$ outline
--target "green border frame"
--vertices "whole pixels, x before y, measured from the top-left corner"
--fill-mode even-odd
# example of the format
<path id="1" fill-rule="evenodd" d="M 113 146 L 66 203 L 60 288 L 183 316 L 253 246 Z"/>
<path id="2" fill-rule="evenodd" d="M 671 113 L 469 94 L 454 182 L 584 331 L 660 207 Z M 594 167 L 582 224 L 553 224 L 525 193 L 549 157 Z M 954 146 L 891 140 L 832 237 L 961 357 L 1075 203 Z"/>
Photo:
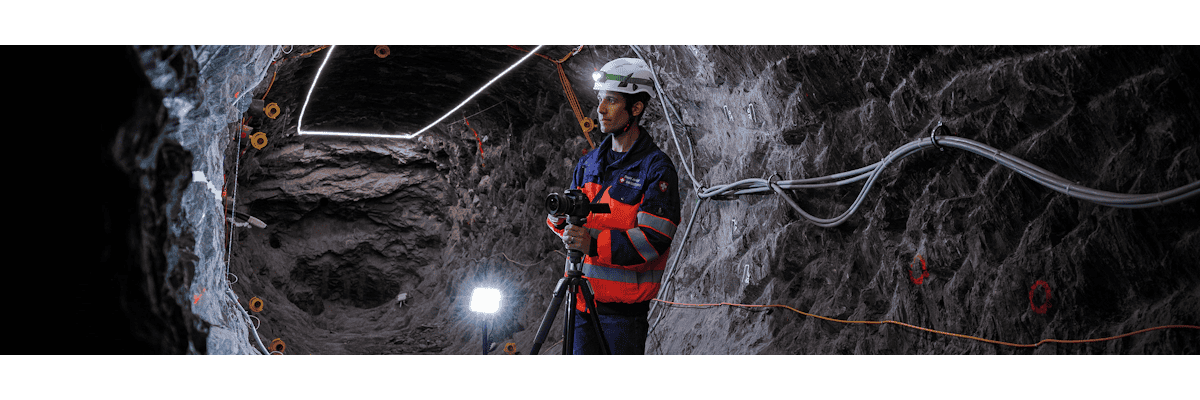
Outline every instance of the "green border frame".
<path id="1" fill-rule="evenodd" d="M 222 44 L 319 43 L 506 44 L 510 43 L 589 44 L 651 43 L 660 44 L 1196 44 L 1196 5 L 1181 6 L 1172 1 L 1044 1 L 819 1 L 782 5 L 764 1 L 696 1 L 678 5 L 635 3 L 627 14 L 611 2 L 567 6 L 561 1 L 442 1 L 438 2 L 302 1 L 246 3 L 226 0 L 195 2 L 136 1 L 107 2 L 68 0 L 8 5 L 0 17 L 0 44 Z M 1167 398 L 1195 392 L 1194 375 L 1200 368 L 1197 356 L 849 356 L 702 356 L 557 358 L 551 357 L 407 356 L 216 357 L 150 356 L 0 356 L 0 388 L 7 398 L 206 398 L 223 395 L 281 398 L 363 398 L 367 395 L 395 398 L 426 394 L 444 398 L 468 396 L 522 398 L 567 395 L 577 398 L 666 395 L 672 398 L 731 398 L 764 394 L 788 398 L 813 395 L 819 398 L 1083 398 Z"/>

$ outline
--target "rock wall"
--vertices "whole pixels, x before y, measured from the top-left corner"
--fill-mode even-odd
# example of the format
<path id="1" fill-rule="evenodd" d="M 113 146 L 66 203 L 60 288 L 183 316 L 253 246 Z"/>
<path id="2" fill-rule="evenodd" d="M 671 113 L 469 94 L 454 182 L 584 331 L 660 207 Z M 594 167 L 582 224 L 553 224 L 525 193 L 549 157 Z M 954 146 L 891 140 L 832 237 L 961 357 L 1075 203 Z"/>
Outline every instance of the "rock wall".
<path id="1" fill-rule="evenodd" d="M 1114 209 L 1060 195 L 983 157 L 957 150 L 923 151 L 889 167 L 846 224 L 824 229 L 805 221 L 776 195 L 699 202 L 684 162 L 704 188 L 748 178 L 800 179 L 851 170 L 879 161 L 898 146 L 926 136 L 940 120 L 954 135 L 983 142 L 1089 187 L 1121 193 L 1154 193 L 1199 180 L 1196 49 L 1188 47 L 909 47 L 644 46 L 673 105 L 679 144 L 671 137 L 661 102 L 653 101 L 644 125 L 679 168 L 684 199 L 680 236 L 698 206 L 689 235 L 673 247 L 674 268 L 660 299 L 689 303 L 782 304 L 819 315 L 849 320 L 893 320 L 945 331 L 1017 343 L 1110 336 L 1159 325 L 1200 323 L 1200 279 L 1194 270 L 1198 233 L 1196 200 L 1142 210 Z M 289 354 L 478 354 L 481 321 L 466 308 L 475 286 L 495 286 L 504 292 L 504 306 L 490 323 L 490 340 L 528 351 L 562 268 L 561 243 L 544 225 L 544 196 L 565 189 L 573 163 L 589 148 L 549 61 L 532 59 L 457 117 L 413 141 L 296 136 L 299 112 L 322 52 L 277 64 L 278 78 L 263 78 L 251 95 L 281 104 L 281 116 L 258 125 L 271 139 L 264 149 L 226 147 L 226 173 L 239 176 L 238 209 L 267 221 L 268 228 L 235 228 L 231 272 L 240 278 L 232 286 L 239 299 L 263 298 L 259 335 L 286 340 Z M 1095 344 L 1050 344 L 1026 350 L 891 326 L 839 324 L 776 308 L 654 306 L 648 351 L 657 354 L 790 354 L 1197 353 L 1200 337 L 1194 330 L 1162 330 Z M 321 124 L 393 129 L 373 106 L 414 95 L 438 101 L 432 93 L 379 89 L 392 97 L 368 94 L 352 107 L 353 93 L 338 93 L 337 112 L 323 111 Z M 595 119 L 595 101 L 587 77 L 611 58 L 637 56 L 627 46 L 589 46 L 563 64 L 584 110 Z M 793 198 L 807 210 L 824 218 L 842 213 L 859 193 L 861 183 L 830 189 L 796 191 Z M 1029 293 L 1037 281 L 1046 282 L 1052 295 L 1044 315 L 1032 309 L 1047 303 Z M 542 352 L 554 353 L 562 331 L 559 317 Z M 453 49 L 462 57 L 498 57 L 494 50 Z M 541 52 L 557 59 L 573 48 L 556 45 Z M 917 284 L 909 275 L 921 276 L 920 255 L 928 275 Z M 453 62 L 438 69 L 453 76 Z M 355 63 L 387 62 L 367 57 Z"/>
<path id="2" fill-rule="evenodd" d="M 221 205 L 222 189 L 226 188 L 223 170 L 226 162 L 225 150 L 234 139 L 240 117 L 250 105 L 249 90 L 264 78 L 267 67 L 280 49 L 275 47 L 201 46 L 181 46 L 161 47 L 135 47 L 142 67 L 160 102 L 158 119 L 141 118 L 159 123 L 160 129 L 129 133 L 128 141 L 118 141 L 114 146 L 124 160 L 134 160 L 142 168 L 154 168 L 155 163 L 172 163 L 171 174 L 145 178 L 148 184 L 168 185 L 157 202 L 142 205 L 142 210 L 162 210 L 168 217 L 170 234 L 144 244 L 142 248 L 151 249 L 164 245 L 166 254 L 165 275 L 173 277 L 169 286 L 171 297 L 158 300 L 161 304 L 184 308 L 188 321 L 187 330 L 194 332 L 188 344 L 188 353 L 215 354 L 265 354 L 248 328 L 251 324 L 240 304 L 246 300 L 237 298 L 229 289 L 229 283 L 237 278 L 229 276 L 226 260 L 228 241 L 224 233 L 225 219 Z M 148 141 L 132 152 L 124 147 Z"/>
<path id="3" fill-rule="evenodd" d="M 824 229 L 803 221 L 776 196 L 705 203 L 663 299 L 692 303 L 783 304 L 819 315 L 850 320 L 893 320 L 945 331 L 1016 343 L 1035 343 L 1044 338 L 1081 339 L 1110 336 L 1159 325 L 1192 324 L 1200 320 L 1194 264 L 1198 227 L 1195 200 L 1141 211 L 1100 206 L 1052 192 L 986 158 L 953 149 L 916 155 L 891 167 L 849 223 Z M 1089 187 L 1124 193 L 1159 193 L 1197 180 L 1197 77 L 1194 48 L 854 47 L 812 48 L 655 48 L 648 57 L 660 62 L 668 89 L 697 143 L 698 178 L 707 186 L 749 177 L 792 179 L 847 171 L 879 161 L 895 147 L 927 135 L 940 120 L 953 134 L 983 142 Z M 710 354 L 1139 353 L 1196 353 L 1200 339 L 1194 331 L 1166 331 L 1090 345 L 1049 345 L 1023 350 L 893 326 L 846 325 L 805 317 L 778 309 L 769 312 L 739 308 L 658 308 L 650 347 L 654 353 Z M 861 185 L 835 189 L 797 191 L 796 198 L 807 210 L 825 218 L 839 214 L 851 204 Z M 1029 296 L 1036 281 L 1047 281 L 1052 294 L 1048 313 L 1036 314 L 1028 298 L 1040 307 L 1042 287 Z M 923 272 L 913 266 L 920 255 L 929 274 L 917 284 L 908 277 Z M 763 110 L 753 122 L 743 110 L 749 102 Z M 733 122 L 719 110 L 727 105 L 735 111 Z"/>

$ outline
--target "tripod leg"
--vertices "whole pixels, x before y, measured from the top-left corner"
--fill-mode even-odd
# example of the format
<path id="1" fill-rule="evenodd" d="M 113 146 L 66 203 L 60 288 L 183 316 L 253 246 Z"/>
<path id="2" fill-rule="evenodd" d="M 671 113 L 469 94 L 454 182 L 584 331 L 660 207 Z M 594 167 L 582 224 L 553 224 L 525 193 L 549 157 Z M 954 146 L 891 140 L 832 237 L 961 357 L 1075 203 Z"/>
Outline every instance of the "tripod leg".
<path id="1" fill-rule="evenodd" d="M 567 309 L 565 312 L 566 317 L 564 327 L 563 355 L 569 355 L 573 354 L 574 346 L 574 332 L 576 303 L 575 291 L 578 286 L 574 283 L 568 283 L 567 298 Z"/>
<path id="2" fill-rule="evenodd" d="M 554 292 L 553 298 L 544 316 L 538 331 L 532 348 L 529 354 L 534 355 L 538 354 L 546 337 L 561 304 L 567 287 L 566 283 L 566 277 L 559 280 Z"/>
<path id="3" fill-rule="evenodd" d="M 592 312 L 587 314 L 598 338 L 601 350 L 601 354 L 610 355 L 612 354 L 610 350 L 599 321 L 598 313 L 594 299 L 594 295 L 589 282 L 585 280 L 579 286 L 580 290 L 583 294 L 587 309 Z"/>

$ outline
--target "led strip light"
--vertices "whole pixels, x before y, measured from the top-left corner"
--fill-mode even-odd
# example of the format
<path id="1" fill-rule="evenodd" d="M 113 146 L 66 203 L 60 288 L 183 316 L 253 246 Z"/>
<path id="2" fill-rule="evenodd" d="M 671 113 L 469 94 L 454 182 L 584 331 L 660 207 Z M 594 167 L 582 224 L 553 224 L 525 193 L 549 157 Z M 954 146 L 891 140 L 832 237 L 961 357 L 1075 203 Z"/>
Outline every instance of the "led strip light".
<path id="1" fill-rule="evenodd" d="M 336 46 L 332 46 L 328 49 L 326 57 L 320 66 L 304 102 L 297 125 L 297 132 L 301 135 L 313 135 L 338 136 L 388 138 L 403 139 L 412 139 L 439 123 L 466 104 L 485 89 L 536 53 L 543 45 L 538 46 L 475 92 L 457 106 L 435 121 L 417 132 L 408 134 L 383 134 L 323 131 L 305 131 L 302 127 L 304 115 L 313 91 L 320 77 Z"/>

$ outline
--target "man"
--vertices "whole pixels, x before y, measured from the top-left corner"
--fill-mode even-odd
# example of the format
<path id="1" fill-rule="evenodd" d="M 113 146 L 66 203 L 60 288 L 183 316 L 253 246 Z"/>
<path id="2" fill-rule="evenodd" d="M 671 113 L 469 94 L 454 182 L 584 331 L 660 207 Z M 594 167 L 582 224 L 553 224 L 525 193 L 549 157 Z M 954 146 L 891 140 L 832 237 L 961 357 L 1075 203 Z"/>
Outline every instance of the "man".
<path id="1" fill-rule="evenodd" d="M 549 217 L 547 223 L 561 237 L 566 248 L 580 251 L 585 254 L 582 269 L 595 293 L 596 310 L 587 310 L 582 295 L 577 295 L 573 354 L 599 354 L 600 348 L 586 313 L 596 313 L 612 354 L 644 354 L 648 327 L 647 317 L 650 301 L 658 294 L 672 239 L 680 219 L 680 201 L 678 193 L 676 169 L 669 157 L 658 148 L 639 123 L 656 91 L 650 69 L 644 61 L 634 58 L 620 58 L 610 62 L 593 75 L 599 101 L 598 109 L 601 131 L 609 134 L 599 146 L 584 156 L 575 167 L 571 187 L 580 189 L 594 203 L 607 203 L 612 213 L 590 215 L 584 227 L 566 224 L 565 218 Z"/>

